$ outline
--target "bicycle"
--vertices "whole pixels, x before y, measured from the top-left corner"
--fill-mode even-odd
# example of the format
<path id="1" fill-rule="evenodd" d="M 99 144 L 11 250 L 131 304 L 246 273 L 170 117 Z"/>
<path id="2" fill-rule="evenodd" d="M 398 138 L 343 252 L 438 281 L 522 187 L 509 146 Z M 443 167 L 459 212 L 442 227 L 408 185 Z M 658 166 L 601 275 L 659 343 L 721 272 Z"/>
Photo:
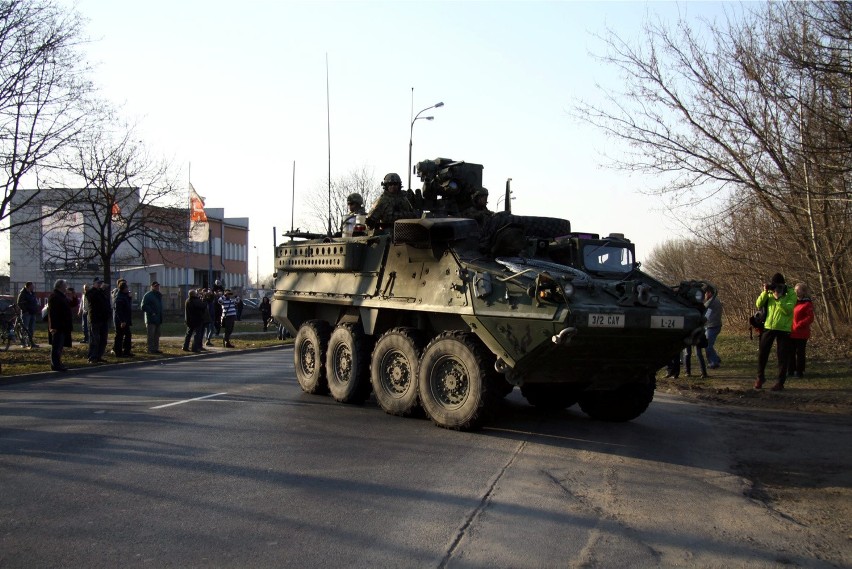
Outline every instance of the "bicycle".
<path id="1" fill-rule="evenodd" d="M 10 312 L 0 313 L 0 346 L 3 346 L 3 351 L 8 351 L 11 344 L 16 338 L 14 323 L 14 319 Z"/>
<path id="2" fill-rule="evenodd" d="M 21 346 L 25 348 L 32 348 L 34 344 L 33 339 L 24 325 L 21 313 L 18 311 L 14 320 L 14 330 L 16 337 L 20 339 Z"/>

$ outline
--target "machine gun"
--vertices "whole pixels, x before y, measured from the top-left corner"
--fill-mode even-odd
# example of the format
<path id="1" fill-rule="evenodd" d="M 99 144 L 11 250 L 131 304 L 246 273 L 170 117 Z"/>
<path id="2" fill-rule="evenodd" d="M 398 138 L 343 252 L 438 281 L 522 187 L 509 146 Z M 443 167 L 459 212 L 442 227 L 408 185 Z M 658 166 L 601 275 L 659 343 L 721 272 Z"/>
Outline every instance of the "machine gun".
<path id="1" fill-rule="evenodd" d="M 450 216 L 458 216 L 473 204 L 472 195 L 476 190 L 482 187 L 482 165 L 453 160 L 445 158 L 437 158 L 433 160 L 427 160 L 416 163 L 415 172 L 423 183 L 422 190 L 413 191 L 409 190 L 409 198 L 415 209 Z"/>

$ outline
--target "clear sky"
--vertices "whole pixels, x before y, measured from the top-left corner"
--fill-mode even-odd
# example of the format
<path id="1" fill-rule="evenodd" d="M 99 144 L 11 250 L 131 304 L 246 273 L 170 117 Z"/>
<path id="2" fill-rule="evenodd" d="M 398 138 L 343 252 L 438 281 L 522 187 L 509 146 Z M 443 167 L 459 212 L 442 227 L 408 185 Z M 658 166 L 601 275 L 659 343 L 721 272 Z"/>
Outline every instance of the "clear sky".
<path id="1" fill-rule="evenodd" d="M 363 166 L 373 169 L 377 182 L 391 170 L 406 178 L 413 87 L 414 113 L 441 100 L 446 106 L 426 113 L 436 120 L 415 122 L 413 162 L 438 156 L 484 164 L 484 185 L 491 190 L 491 210 L 511 176 L 516 214 L 568 217 L 574 229 L 601 233 L 620 232 L 637 243 L 639 261 L 644 259 L 654 245 L 683 233 L 675 220 L 662 213 L 664 202 L 640 192 L 653 181 L 602 168 L 600 154 L 615 144 L 568 114 L 576 98 L 596 98 L 595 83 L 614 84 L 615 72 L 589 56 L 604 50 L 596 36 L 610 26 L 624 38 L 638 38 L 642 23 L 649 15 L 665 19 L 721 16 L 724 2 L 532 2 L 454 1 L 338 2 L 147 0 L 77 0 L 75 6 L 88 20 L 88 54 L 105 97 L 123 106 L 127 115 L 141 119 L 143 137 L 151 150 L 173 160 L 211 207 L 225 207 L 227 217 L 250 217 L 250 272 L 253 279 L 258 254 L 262 276 L 272 273 L 273 225 L 279 235 L 290 227 L 294 161 L 296 226 L 306 227 L 309 213 L 300 196 L 326 186 L 329 164 L 325 58 L 328 62 L 332 178 Z"/>

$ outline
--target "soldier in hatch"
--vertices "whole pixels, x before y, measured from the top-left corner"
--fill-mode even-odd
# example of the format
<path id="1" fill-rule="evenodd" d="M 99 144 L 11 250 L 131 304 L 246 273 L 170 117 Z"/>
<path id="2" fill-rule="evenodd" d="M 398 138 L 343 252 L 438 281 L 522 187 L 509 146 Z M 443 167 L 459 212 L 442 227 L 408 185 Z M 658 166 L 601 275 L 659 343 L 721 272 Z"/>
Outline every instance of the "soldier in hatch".
<path id="1" fill-rule="evenodd" d="M 414 211 L 405 194 L 401 192 L 402 185 L 400 176 L 395 173 L 388 173 L 384 178 L 382 185 L 384 191 L 372 208 L 367 217 L 366 223 L 373 230 L 373 234 L 385 234 L 393 227 L 393 223 L 399 219 L 409 219 L 415 216 Z"/>
<path id="2" fill-rule="evenodd" d="M 363 219 L 367 216 L 363 206 L 363 198 L 360 193 L 352 193 L 347 198 L 347 205 L 349 212 L 344 218 L 341 224 L 341 234 L 344 236 L 355 236 L 364 235 L 364 228 L 358 225 L 364 223 Z M 359 216 L 363 216 L 361 221 L 357 220 Z"/>
<path id="3" fill-rule="evenodd" d="M 465 210 L 460 217 L 470 218 L 476 220 L 480 227 L 484 227 L 487 222 L 495 213 L 487 209 L 488 191 L 486 188 L 480 188 L 472 194 L 473 205 Z"/>

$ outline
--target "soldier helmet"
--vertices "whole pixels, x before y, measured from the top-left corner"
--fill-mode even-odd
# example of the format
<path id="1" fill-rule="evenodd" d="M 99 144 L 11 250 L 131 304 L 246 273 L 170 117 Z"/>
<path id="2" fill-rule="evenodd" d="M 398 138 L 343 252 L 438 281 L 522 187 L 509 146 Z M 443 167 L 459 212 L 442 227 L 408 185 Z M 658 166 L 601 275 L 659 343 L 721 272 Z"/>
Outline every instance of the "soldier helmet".
<path id="1" fill-rule="evenodd" d="M 360 206 L 363 206 L 364 200 L 360 193 L 351 193 L 347 198 L 347 204 L 354 203 Z"/>
<path id="2" fill-rule="evenodd" d="M 472 197 L 474 200 L 480 197 L 485 196 L 483 197 L 488 197 L 488 190 L 485 188 L 481 188 L 473 192 Z"/>
<path id="3" fill-rule="evenodd" d="M 402 182 L 400 176 L 396 173 L 387 173 L 382 183 L 382 187 L 386 189 L 389 184 L 399 184 L 401 188 Z"/>

